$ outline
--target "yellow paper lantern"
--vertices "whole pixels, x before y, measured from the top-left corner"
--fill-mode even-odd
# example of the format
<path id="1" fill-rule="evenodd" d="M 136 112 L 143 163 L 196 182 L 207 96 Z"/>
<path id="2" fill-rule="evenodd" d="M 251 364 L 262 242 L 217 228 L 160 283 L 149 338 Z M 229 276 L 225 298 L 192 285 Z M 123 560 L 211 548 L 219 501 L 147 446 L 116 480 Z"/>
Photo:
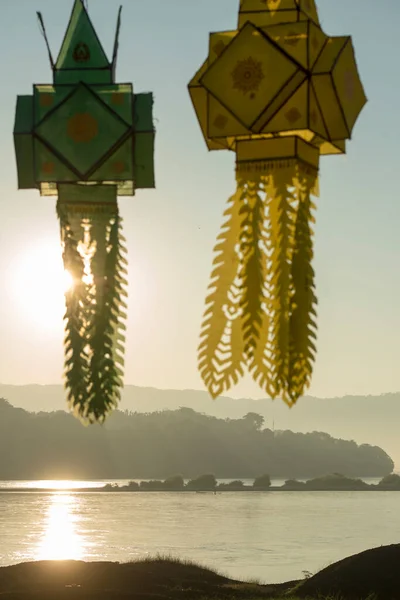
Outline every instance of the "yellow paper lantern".
<path id="1" fill-rule="evenodd" d="M 291 407 L 310 384 L 316 349 L 316 300 L 313 267 L 312 195 L 318 196 L 318 175 L 320 155 L 344 153 L 356 120 L 367 100 L 359 77 L 351 37 L 329 37 L 321 29 L 314 0 L 241 0 L 238 30 L 210 34 L 209 57 L 189 84 L 190 95 L 209 150 L 227 149 L 236 152 L 237 189 L 225 211 L 226 220 L 219 236 L 199 348 L 199 371 L 212 397 L 216 397 L 237 383 L 246 368 L 272 399 L 280 395 Z"/>

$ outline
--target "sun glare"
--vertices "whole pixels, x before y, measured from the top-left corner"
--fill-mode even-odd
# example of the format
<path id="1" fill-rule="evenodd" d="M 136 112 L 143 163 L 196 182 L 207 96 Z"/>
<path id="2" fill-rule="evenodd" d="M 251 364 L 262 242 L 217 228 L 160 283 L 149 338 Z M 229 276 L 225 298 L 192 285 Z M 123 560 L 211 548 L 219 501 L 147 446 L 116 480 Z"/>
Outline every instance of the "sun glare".
<path id="1" fill-rule="evenodd" d="M 36 489 L 49 489 L 63 491 L 78 490 L 81 488 L 86 488 L 97 487 L 99 484 L 88 481 L 64 480 L 41 480 L 37 481 L 32 481 L 26 486 L 25 482 L 23 487 L 32 487 Z"/>
<path id="2" fill-rule="evenodd" d="M 24 315 L 26 319 L 30 324 L 39 328 L 51 330 L 60 326 L 65 310 L 64 294 L 72 286 L 72 277 L 64 268 L 59 244 L 48 241 L 39 244 L 24 253 L 17 256 L 12 264 L 10 272 L 9 288 L 11 292 L 13 301 L 19 310 L 20 316 Z"/>
<path id="3" fill-rule="evenodd" d="M 57 493 L 51 496 L 51 500 L 46 517 L 44 534 L 38 545 L 36 556 L 36 560 L 79 560 L 83 558 L 84 551 L 82 539 L 77 530 L 76 516 L 74 514 L 74 509 L 76 502 L 76 498 L 72 495 L 61 493 Z"/>

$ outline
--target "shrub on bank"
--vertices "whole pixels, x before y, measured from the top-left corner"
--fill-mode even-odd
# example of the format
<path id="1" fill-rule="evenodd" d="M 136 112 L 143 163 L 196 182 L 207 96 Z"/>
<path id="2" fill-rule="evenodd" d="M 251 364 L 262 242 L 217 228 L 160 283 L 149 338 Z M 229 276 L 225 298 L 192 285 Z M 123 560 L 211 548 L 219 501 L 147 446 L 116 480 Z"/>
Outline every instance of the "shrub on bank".
<path id="1" fill-rule="evenodd" d="M 299 490 L 304 489 L 306 485 L 304 482 L 301 482 L 295 479 L 290 479 L 285 481 L 284 486 L 283 484 L 282 489 Z"/>
<path id="2" fill-rule="evenodd" d="M 127 486 L 127 489 L 130 490 L 139 490 L 139 484 L 135 481 L 130 481 Z"/>
<path id="3" fill-rule="evenodd" d="M 381 488 L 389 489 L 394 490 L 400 490 L 400 476 L 395 474 L 391 474 L 391 475 L 386 476 L 378 483 L 378 487 Z"/>
<path id="4" fill-rule="evenodd" d="M 368 489 L 369 485 L 360 479 L 356 479 L 345 477 L 344 475 L 337 473 L 308 480 L 305 484 L 306 489 L 315 490 L 352 490 L 359 490 Z"/>
<path id="5" fill-rule="evenodd" d="M 141 481 L 140 484 L 140 489 L 151 491 L 159 491 L 163 490 L 163 481 L 159 480 L 152 480 L 150 481 Z"/>
<path id="6" fill-rule="evenodd" d="M 186 486 L 188 490 L 201 491 L 213 491 L 216 489 L 217 483 L 215 476 L 211 474 L 206 474 L 198 477 L 189 481 Z"/>
<path id="7" fill-rule="evenodd" d="M 218 486 L 218 490 L 235 491 L 243 490 L 246 486 L 244 485 L 243 481 L 239 480 L 235 480 L 227 483 L 220 483 Z"/>

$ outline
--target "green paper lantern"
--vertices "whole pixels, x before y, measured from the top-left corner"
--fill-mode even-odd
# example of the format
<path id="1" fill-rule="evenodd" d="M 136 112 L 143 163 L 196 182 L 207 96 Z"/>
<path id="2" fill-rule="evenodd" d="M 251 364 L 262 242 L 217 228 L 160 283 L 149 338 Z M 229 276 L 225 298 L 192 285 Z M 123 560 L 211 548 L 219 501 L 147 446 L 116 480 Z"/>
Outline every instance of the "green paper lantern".
<path id="1" fill-rule="evenodd" d="M 132 84 L 115 84 L 115 71 L 121 22 L 121 8 L 119 12 L 112 62 L 108 60 L 82 0 L 75 0 L 71 17 L 57 61 L 53 61 L 41 13 L 37 14 L 47 46 L 53 74 L 53 84 L 34 85 L 32 96 L 18 96 L 14 132 L 19 189 L 39 189 L 41 196 L 56 196 L 65 269 L 71 274 L 73 283 L 66 296 L 65 374 L 69 405 L 82 420 L 89 423 L 101 421 L 120 399 L 123 371 L 126 266 L 117 196 L 134 196 L 136 189 L 154 188 L 154 152 L 153 97 L 151 93 L 134 94 Z"/>

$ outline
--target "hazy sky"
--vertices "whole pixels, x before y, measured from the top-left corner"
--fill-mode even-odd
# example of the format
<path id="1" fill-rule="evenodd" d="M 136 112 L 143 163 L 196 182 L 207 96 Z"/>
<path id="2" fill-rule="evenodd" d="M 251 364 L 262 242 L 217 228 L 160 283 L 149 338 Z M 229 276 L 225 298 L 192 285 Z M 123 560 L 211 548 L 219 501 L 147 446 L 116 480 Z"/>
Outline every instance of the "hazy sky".
<path id="1" fill-rule="evenodd" d="M 125 0 L 117 81 L 133 81 L 136 91 L 154 91 L 157 134 L 156 157 L 157 190 L 138 192 L 135 198 L 121 199 L 130 259 L 130 289 L 126 383 L 164 388 L 203 388 L 196 368 L 196 350 L 214 244 L 226 200 L 234 189 L 234 153 L 207 153 L 187 92 L 188 81 L 206 57 L 209 32 L 236 28 L 238 0 Z M 319 300 L 319 352 L 311 393 L 320 396 L 387 392 L 400 389 L 400 200 L 399 183 L 400 91 L 398 58 L 400 54 L 400 3 L 396 0 L 318 0 L 322 25 L 328 34 L 352 34 L 359 66 L 369 101 L 358 122 L 346 156 L 322 158 L 321 197 L 318 201 L 315 262 Z M 14 0 L 2 6 L 0 22 L 0 64 L 2 83 L 0 114 L 2 185 L 0 201 L 0 275 L 2 283 L 0 322 L 0 383 L 60 383 L 63 363 L 63 299 L 59 234 L 54 199 L 41 198 L 36 191 L 18 192 L 12 135 L 16 95 L 31 93 L 31 84 L 52 82 L 45 46 L 37 25 L 35 11 L 43 12 L 54 55 L 58 52 L 72 6 L 73 0 Z M 90 14 L 107 51 L 111 52 L 119 0 L 89 0 Z M 248 378 L 232 392 L 236 396 L 264 396 Z"/>

